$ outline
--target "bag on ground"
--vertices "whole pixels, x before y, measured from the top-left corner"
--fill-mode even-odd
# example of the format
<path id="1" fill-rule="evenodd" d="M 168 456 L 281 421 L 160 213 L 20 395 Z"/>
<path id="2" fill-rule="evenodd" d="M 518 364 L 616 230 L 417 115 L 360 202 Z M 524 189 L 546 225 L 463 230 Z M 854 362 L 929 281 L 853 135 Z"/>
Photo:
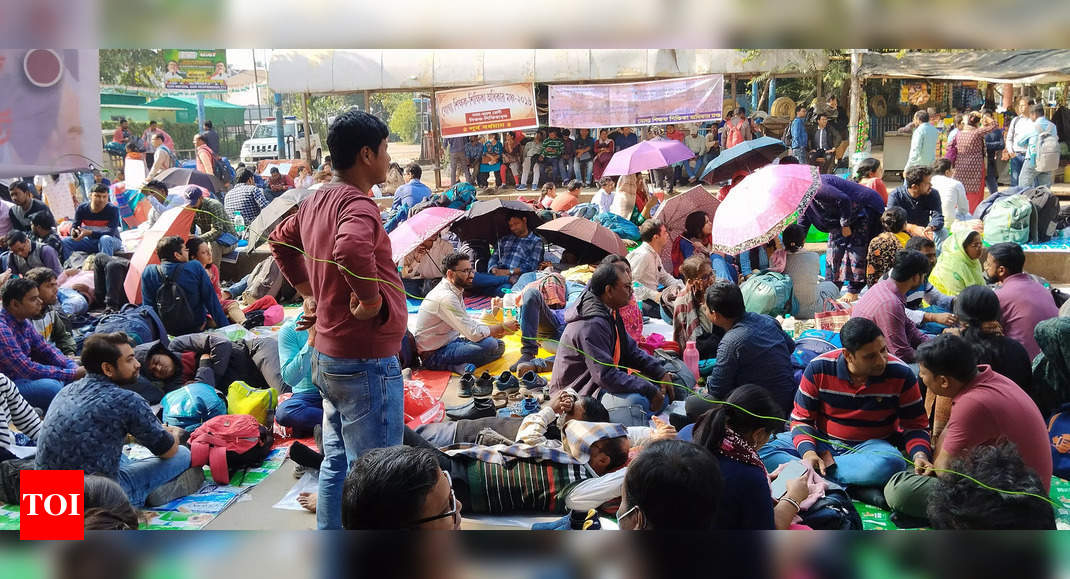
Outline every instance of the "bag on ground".
<path id="1" fill-rule="evenodd" d="M 1029 199 L 1021 195 L 1015 195 L 996 202 L 984 219 L 984 239 L 989 245 L 1003 242 L 1028 243 L 1030 236 L 1030 224 L 1033 212 L 1033 205 Z"/>
<path id="2" fill-rule="evenodd" d="M 253 467 L 262 464 L 270 452 L 274 439 L 272 431 L 259 423 L 251 416 L 243 414 L 237 415 L 228 414 L 211 418 L 194 431 L 189 440 L 191 450 L 192 466 L 198 467 L 209 465 L 213 481 L 217 484 L 229 484 L 231 473 L 241 469 Z"/>
<path id="3" fill-rule="evenodd" d="M 161 402 L 162 419 L 165 424 L 179 427 L 191 432 L 208 420 L 214 417 L 226 414 L 227 408 L 226 404 L 214 387 L 198 382 L 188 384 L 166 394 Z"/>
<path id="4" fill-rule="evenodd" d="M 255 388 L 243 381 L 235 381 L 230 384 L 227 395 L 227 410 L 229 414 L 235 415 L 244 414 L 252 416 L 261 424 L 267 424 L 270 413 L 276 408 L 278 400 L 278 393 L 272 388 L 263 389 Z"/>
<path id="5" fill-rule="evenodd" d="M 1022 196 L 1026 198 L 1031 202 L 1033 210 L 1031 214 L 1029 241 L 1033 243 L 1041 243 L 1049 241 L 1055 234 L 1060 208 L 1059 199 L 1046 187 L 1041 186 L 1023 192 Z"/>
<path id="6" fill-rule="evenodd" d="M 1051 416 L 1048 425 L 1049 436 L 1052 446 L 1053 474 L 1063 479 L 1070 480 L 1070 405 L 1063 405 L 1058 411 Z"/>
<path id="7" fill-rule="evenodd" d="M 746 311 L 756 313 L 776 316 L 791 312 L 792 306 L 791 302 L 793 290 L 791 278 L 785 274 L 771 271 L 767 271 L 753 276 L 745 281 L 740 287 L 744 300 Z"/>
<path id="8" fill-rule="evenodd" d="M 817 312 L 813 316 L 818 329 L 830 331 L 837 333 L 841 330 L 843 326 L 850 318 L 851 307 L 836 300 L 827 299 L 825 303 L 825 311 Z"/>

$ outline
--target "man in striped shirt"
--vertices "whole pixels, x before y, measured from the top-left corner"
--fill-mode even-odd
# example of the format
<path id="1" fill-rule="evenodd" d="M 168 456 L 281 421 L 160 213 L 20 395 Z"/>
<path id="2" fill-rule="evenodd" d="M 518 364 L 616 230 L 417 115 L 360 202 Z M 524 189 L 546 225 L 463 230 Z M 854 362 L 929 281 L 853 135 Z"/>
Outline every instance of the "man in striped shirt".
<path id="1" fill-rule="evenodd" d="M 834 482 L 850 486 L 874 487 L 884 485 L 895 473 L 905 469 L 905 460 L 895 444 L 900 439 L 918 474 L 932 468 L 928 422 L 915 375 L 905 363 L 889 354 L 883 334 L 875 323 L 865 318 L 852 318 L 841 329 L 842 349 L 827 353 L 814 359 L 805 370 L 791 416 L 791 433 L 781 433 L 759 451 L 766 468 L 771 471 L 781 464 L 800 457 L 805 464 Z"/>

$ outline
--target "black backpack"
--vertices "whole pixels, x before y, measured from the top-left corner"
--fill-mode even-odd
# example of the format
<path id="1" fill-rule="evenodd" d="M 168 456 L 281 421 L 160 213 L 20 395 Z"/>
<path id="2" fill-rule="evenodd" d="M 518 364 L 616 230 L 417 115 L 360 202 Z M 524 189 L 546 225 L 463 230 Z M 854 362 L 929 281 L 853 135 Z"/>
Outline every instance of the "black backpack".
<path id="1" fill-rule="evenodd" d="M 156 310 L 168 333 L 172 335 L 182 335 L 199 331 L 200 325 L 195 323 L 195 318 L 186 292 L 176 281 L 178 273 L 183 268 L 183 264 L 179 264 L 170 275 L 165 275 L 162 266 L 157 265 L 158 272 L 163 280 L 156 293 Z"/>
<path id="2" fill-rule="evenodd" d="M 1034 211 L 1030 220 L 1030 242 L 1035 243 L 1041 243 L 1049 241 L 1055 233 L 1060 210 L 1059 199 L 1046 187 L 1037 187 L 1021 193 L 1032 203 Z"/>
<path id="3" fill-rule="evenodd" d="M 861 518 L 851 499 L 844 490 L 834 489 L 827 489 L 825 496 L 819 499 L 808 509 L 799 513 L 803 524 L 815 530 L 863 530 Z"/>

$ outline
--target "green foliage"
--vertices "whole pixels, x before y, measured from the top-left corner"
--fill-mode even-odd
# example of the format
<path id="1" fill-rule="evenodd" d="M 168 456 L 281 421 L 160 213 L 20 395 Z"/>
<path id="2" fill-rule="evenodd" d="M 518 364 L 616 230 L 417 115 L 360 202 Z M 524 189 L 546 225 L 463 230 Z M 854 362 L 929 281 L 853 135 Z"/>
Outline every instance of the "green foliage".
<path id="1" fill-rule="evenodd" d="M 154 49 L 100 49 L 99 54 L 100 82 L 104 84 L 156 88 L 160 87 L 160 79 L 159 75 L 166 65 L 161 52 Z"/>
<path id="2" fill-rule="evenodd" d="M 388 124 L 391 132 L 396 135 L 404 142 L 412 143 L 417 141 L 420 128 L 420 116 L 414 102 L 411 98 L 398 104 L 392 113 Z"/>

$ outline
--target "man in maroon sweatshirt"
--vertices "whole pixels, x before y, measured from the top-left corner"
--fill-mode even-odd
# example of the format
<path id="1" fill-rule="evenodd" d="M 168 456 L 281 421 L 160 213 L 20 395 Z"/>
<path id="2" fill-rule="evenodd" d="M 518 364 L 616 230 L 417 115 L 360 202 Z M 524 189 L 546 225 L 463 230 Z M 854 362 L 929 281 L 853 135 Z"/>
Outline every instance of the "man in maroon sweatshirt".
<path id="1" fill-rule="evenodd" d="M 317 520 L 319 529 L 341 529 L 341 497 L 348 464 L 370 449 L 402 444 L 403 431 L 403 382 L 397 356 L 406 329 L 407 311 L 400 276 L 392 260 L 390 240 L 382 226 L 378 207 L 368 194 L 374 184 L 385 182 L 391 158 L 387 152 L 388 128 L 381 120 L 364 112 L 350 110 L 330 125 L 327 138 L 336 177 L 299 206 L 297 213 L 283 221 L 270 236 L 272 252 L 284 276 L 304 298 L 305 312 L 298 329 L 315 326 L 308 343 L 316 349 L 312 364 L 314 380 L 323 397 L 323 460 L 319 477 Z"/>

